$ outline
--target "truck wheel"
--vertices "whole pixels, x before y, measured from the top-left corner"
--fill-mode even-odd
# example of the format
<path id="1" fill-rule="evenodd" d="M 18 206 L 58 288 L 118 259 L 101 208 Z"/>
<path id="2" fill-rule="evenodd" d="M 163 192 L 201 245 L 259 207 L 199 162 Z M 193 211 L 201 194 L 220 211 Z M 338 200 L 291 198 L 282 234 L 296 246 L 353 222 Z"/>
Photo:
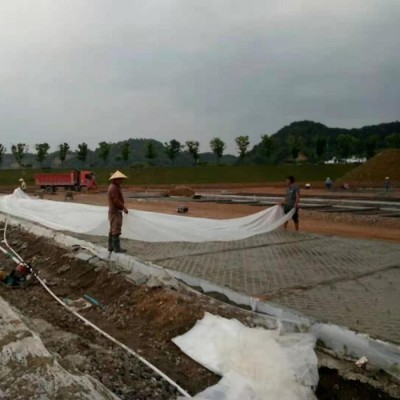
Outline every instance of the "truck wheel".
<path id="1" fill-rule="evenodd" d="M 86 187 L 88 186 L 83 185 L 81 187 L 80 185 L 79 191 L 82 192 L 86 192 L 88 188 Z"/>
<path id="2" fill-rule="evenodd" d="M 45 189 L 46 193 L 53 193 L 53 187 L 49 185 L 50 186 L 46 186 Z"/>

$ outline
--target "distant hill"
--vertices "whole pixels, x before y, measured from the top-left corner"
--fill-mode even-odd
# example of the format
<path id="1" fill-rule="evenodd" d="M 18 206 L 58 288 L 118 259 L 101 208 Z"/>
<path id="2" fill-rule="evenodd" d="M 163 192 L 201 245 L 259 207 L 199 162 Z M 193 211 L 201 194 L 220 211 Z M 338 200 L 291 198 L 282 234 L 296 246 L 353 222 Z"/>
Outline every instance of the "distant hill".
<path id="1" fill-rule="evenodd" d="M 309 162 L 316 162 L 326 160 L 335 157 L 338 159 L 345 159 L 352 155 L 370 158 L 377 152 L 382 149 L 394 147 L 400 147 L 400 122 L 385 123 L 359 128 L 348 129 L 342 128 L 332 128 L 328 127 L 323 124 L 311 121 L 298 121 L 284 127 L 269 137 L 273 150 L 268 155 L 266 148 L 262 142 L 254 146 L 245 160 L 249 163 L 280 163 L 289 161 L 294 162 L 302 153 Z"/>

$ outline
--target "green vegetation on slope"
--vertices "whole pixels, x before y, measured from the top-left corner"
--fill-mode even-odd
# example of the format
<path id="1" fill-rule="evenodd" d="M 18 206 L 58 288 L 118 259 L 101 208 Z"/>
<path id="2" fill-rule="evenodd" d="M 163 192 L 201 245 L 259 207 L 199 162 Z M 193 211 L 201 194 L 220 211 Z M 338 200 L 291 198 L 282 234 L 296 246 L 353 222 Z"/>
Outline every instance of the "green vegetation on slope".
<path id="1" fill-rule="evenodd" d="M 265 138 L 249 152 L 246 159 L 247 163 L 281 163 L 287 160 L 296 159 L 300 156 L 311 162 L 321 161 L 333 158 L 344 160 L 352 156 L 371 158 L 378 151 L 387 148 L 400 148 L 400 122 L 385 123 L 355 129 L 331 128 L 319 123 L 311 121 L 298 121 L 284 127 L 274 134 Z"/>
<path id="2" fill-rule="evenodd" d="M 188 184 L 238 183 L 242 183 L 283 182 L 288 175 L 295 175 L 299 182 L 307 182 L 324 181 L 328 175 L 333 179 L 337 179 L 355 167 L 348 164 L 346 165 L 259 165 L 237 166 L 210 166 L 175 168 L 155 168 L 123 169 L 123 172 L 127 174 L 129 178 L 126 183 L 133 185 L 152 185 L 161 184 L 165 185 Z M 17 186 L 19 177 L 23 177 L 29 186 L 34 185 L 34 175 L 39 172 L 50 172 L 30 169 L 23 170 L 0 170 L 0 186 Z M 101 169 L 93 169 L 97 177 L 98 185 L 107 184 L 111 169 Z"/>

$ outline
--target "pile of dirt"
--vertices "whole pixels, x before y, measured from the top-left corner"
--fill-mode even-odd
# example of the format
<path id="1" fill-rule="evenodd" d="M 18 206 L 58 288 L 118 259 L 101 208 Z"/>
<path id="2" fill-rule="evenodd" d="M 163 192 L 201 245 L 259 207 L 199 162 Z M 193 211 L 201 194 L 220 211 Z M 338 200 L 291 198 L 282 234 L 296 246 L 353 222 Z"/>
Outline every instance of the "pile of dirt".
<path id="1" fill-rule="evenodd" d="M 168 196 L 175 196 L 188 197 L 192 197 L 195 193 L 195 192 L 192 188 L 185 186 L 176 186 L 176 187 L 170 190 L 168 194 L 170 195 Z"/>
<path id="2" fill-rule="evenodd" d="M 386 176 L 389 176 L 392 182 L 400 183 L 400 149 L 388 149 L 381 152 L 363 164 L 343 176 L 340 180 L 342 182 L 356 183 L 358 182 L 367 183 L 372 186 L 383 186 L 383 183 Z"/>

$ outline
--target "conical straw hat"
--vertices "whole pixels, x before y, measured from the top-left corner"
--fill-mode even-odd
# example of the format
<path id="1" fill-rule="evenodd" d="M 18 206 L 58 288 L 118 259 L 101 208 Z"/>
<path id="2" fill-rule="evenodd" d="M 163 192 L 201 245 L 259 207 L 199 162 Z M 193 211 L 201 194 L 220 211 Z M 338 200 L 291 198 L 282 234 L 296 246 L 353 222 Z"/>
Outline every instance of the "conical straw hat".
<path id="1" fill-rule="evenodd" d="M 110 178 L 109 179 L 109 180 L 118 179 L 127 179 L 127 176 L 122 173 L 121 172 L 117 170 L 114 174 L 112 174 Z"/>

